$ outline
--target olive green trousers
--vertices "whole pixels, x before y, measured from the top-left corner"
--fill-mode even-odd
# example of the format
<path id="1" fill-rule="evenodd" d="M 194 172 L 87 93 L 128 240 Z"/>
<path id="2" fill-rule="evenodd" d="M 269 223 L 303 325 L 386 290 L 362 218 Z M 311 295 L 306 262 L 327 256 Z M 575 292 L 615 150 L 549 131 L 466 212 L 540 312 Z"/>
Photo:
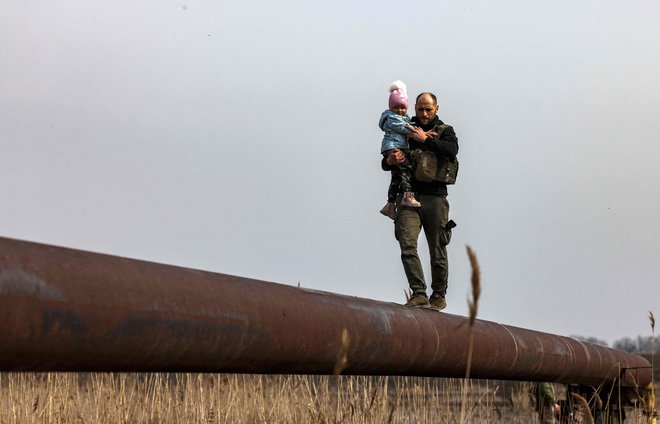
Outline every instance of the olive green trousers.
<path id="1" fill-rule="evenodd" d="M 400 245 L 403 266 L 410 288 L 414 294 L 422 293 L 426 294 L 426 286 L 421 262 L 417 250 L 419 233 L 423 230 L 428 243 L 431 266 L 431 287 L 434 292 L 444 297 L 446 293 L 448 284 L 448 267 L 447 246 L 451 239 L 451 228 L 446 228 L 449 221 L 449 204 L 446 197 L 435 195 L 421 195 L 415 196 L 422 206 L 418 208 L 404 207 L 399 206 L 398 215 L 395 221 L 395 236 Z"/>

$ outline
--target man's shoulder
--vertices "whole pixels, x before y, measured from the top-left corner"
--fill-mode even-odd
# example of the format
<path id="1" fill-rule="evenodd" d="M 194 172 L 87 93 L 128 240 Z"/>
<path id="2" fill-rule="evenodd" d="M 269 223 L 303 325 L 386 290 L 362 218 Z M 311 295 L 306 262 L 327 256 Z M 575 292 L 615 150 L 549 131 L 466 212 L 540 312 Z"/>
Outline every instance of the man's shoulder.
<path id="1" fill-rule="evenodd" d="M 453 128 L 452 125 L 448 124 L 441 120 L 442 119 L 437 118 L 435 122 L 433 122 L 434 126 L 436 127 L 449 128 Z"/>
<path id="2" fill-rule="evenodd" d="M 434 125 L 434 130 L 440 137 L 444 134 L 451 135 L 455 135 L 455 131 L 452 125 L 443 122 L 443 121 L 439 121 Z"/>

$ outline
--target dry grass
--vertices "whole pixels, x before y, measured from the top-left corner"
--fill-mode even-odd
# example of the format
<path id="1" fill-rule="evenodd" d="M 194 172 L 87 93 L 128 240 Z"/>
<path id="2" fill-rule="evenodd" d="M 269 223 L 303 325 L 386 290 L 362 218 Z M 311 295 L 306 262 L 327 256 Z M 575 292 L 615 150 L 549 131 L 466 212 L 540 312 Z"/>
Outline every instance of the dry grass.
<path id="1" fill-rule="evenodd" d="M 195 374 L 147 374 L 5 373 L 0 376 L 0 423 L 225 423 L 387 423 L 452 422 L 457 420 L 460 410 L 461 380 L 402 377 L 382 377 Z M 471 394 L 466 409 L 470 422 L 492 423 L 499 422 L 528 423 L 533 415 L 532 409 L 515 411 L 498 393 L 498 385 L 491 382 L 471 383 Z M 503 416 L 510 418 L 502 422 Z"/>
<path id="2" fill-rule="evenodd" d="M 467 423 L 535 423 L 535 414 L 527 396 L 527 386 L 523 383 L 470 380 L 468 397 L 461 408 L 463 380 L 410 377 L 310 376 L 278 375 L 202 374 L 56 373 L 0 373 L 0 423 L 110 423 L 133 424 L 176 423 L 457 423 L 462 410 Z M 644 419 L 633 420 L 628 423 L 642 423 Z M 629 417 L 642 415 L 631 413 Z"/>

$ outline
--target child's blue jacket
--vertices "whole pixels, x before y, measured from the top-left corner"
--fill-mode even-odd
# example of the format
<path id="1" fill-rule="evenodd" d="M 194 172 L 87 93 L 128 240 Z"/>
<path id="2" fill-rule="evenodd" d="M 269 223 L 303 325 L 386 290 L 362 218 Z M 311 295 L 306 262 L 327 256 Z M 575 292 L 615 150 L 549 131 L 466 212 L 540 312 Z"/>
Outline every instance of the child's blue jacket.
<path id="1" fill-rule="evenodd" d="M 381 153 L 393 149 L 408 149 L 409 145 L 406 136 L 410 131 L 407 127 L 410 121 L 410 117 L 406 115 L 404 116 L 399 115 L 388 109 L 381 114 L 379 122 L 379 126 L 385 133 L 381 145 Z"/>

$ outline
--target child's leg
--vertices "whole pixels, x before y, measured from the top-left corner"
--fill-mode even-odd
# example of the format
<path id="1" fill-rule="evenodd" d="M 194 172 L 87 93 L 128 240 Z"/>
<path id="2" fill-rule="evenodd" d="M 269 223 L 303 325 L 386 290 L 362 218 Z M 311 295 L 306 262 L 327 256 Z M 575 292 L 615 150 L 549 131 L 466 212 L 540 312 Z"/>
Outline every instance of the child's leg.
<path id="1" fill-rule="evenodd" d="M 399 191 L 400 186 L 402 181 L 401 174 L 400 170 L 396 168 L 391 171 L 391 179 L 390 184 L 388 190 L 388 203 L 394 203 Z"/>
<path id="2" fill-rule="evenodd" d="M 408 152 L 405 152 L 406 156 L 406 162 L 398 166 L 398 169 L 400 177 L 400 192 L 404 193 L 412 191 L 411 186 L 411 180 L 413 171 L 413 167 Z"/>
<path id="3" fill-rule="evenodd" d="M 411 180 L 413 172 L 413 167 L 409 155 L 407 151 L 405 151 L 407 162 L 399 166 L 399 171 L 401 182 L 400 189 L 403 194 L 402 205 L 412 207 L 420 207 L 421 205 L 418 200 L 416 200 L 412 191 L 411 184 Z"/>
<path id="4" fill-rule="evenodd" d="M 400 181 L 400 173 L 397 167 L 394 167 L 391 172 L 391 178 L 390 183 L 388 189 L 388 198 L 387 202 L 380 211 L 380 213 L 391 218 L 392 220 L 396 219 L 396 207 L 395 202 L 399 191 Z M 386 159 L 391 151 L 387 151 L 383 152 L 383 155 Z"/>

